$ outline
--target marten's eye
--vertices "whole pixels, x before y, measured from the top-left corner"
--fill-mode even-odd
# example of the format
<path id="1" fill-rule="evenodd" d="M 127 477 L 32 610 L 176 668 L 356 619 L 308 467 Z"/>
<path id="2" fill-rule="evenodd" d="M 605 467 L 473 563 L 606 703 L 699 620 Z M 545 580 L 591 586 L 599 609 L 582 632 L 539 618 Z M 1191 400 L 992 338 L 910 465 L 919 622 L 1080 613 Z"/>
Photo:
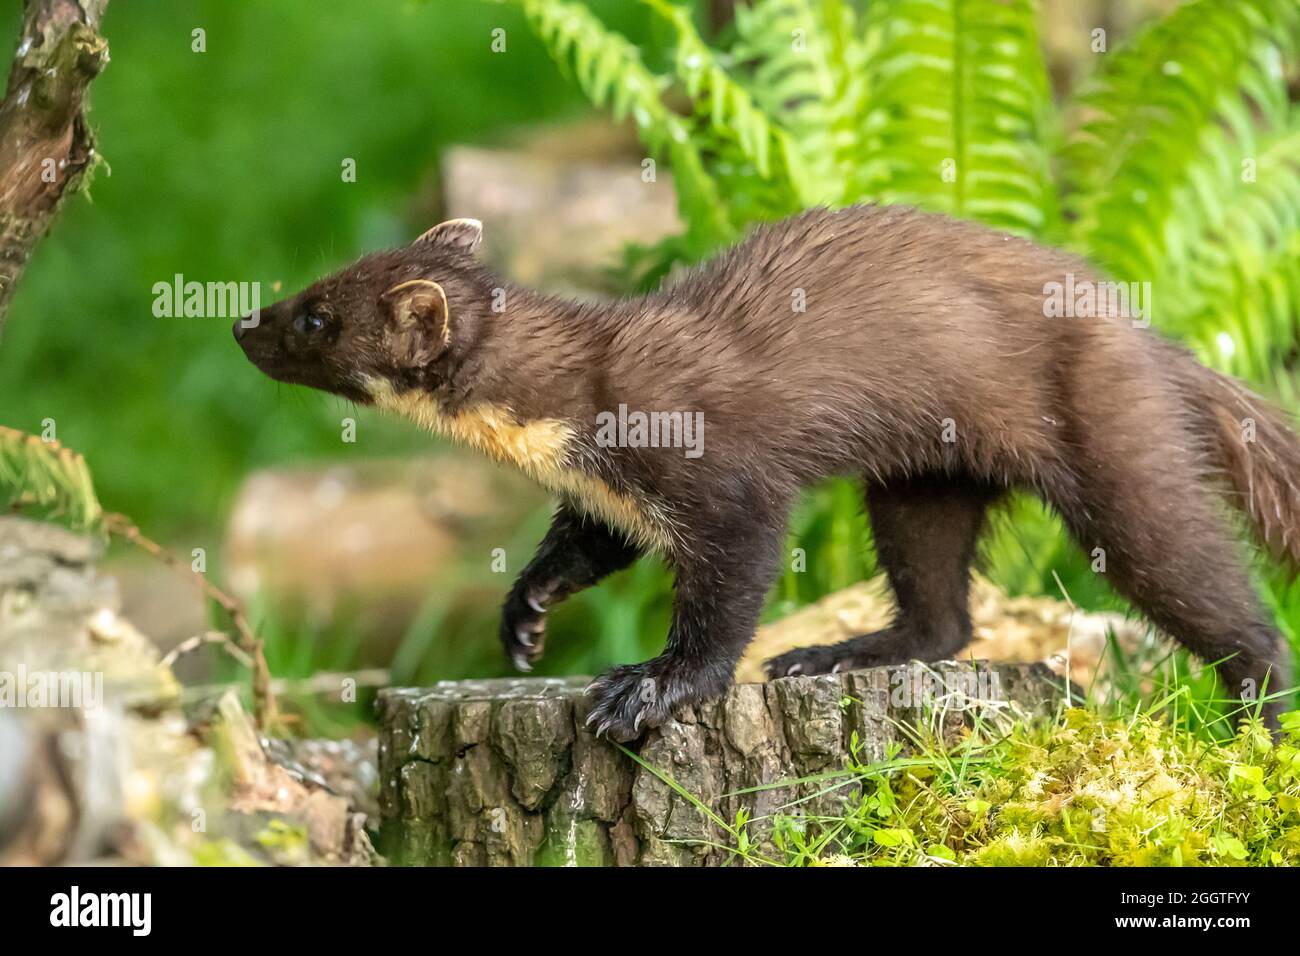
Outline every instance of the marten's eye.
<path id="1" fill-rule="evenodd" d="M 297 316 L 293 323 L 293 329 L 300 335 L 306 336 L 320 331 L 325 325 L 325 321 L 323 317 L 315 313 L 304 313 Z"/>

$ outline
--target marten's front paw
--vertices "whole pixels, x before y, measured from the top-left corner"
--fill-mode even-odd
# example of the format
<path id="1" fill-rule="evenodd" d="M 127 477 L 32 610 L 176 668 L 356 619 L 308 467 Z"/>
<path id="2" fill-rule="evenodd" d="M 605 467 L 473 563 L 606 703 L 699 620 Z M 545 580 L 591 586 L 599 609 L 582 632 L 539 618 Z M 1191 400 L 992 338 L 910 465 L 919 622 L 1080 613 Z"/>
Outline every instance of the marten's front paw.
<path id="1" fill-rule="evenodd" d="M 670 720 L 675 706 L 692 701 L 699 696 L 690 684 L 670 675 L 661 657 L 640 664 L 617 666 L 602 675 L 587 688 L 593 699 L 593 706 L 586 722 L 596 734 L 620 742 L 634 741 L 646 730 Z"/>
<path id="2" fill-rule="evenodd" d="M 546 612 L 555 589 L 549 587 L 529 584 L 521 579 L 512 590 L 503 607 L 500 631 L 500 640 L 507 656 L 518 670 L 526 672 L 531 670 L 533 663 L 542 657 L 544 647 Z"/>

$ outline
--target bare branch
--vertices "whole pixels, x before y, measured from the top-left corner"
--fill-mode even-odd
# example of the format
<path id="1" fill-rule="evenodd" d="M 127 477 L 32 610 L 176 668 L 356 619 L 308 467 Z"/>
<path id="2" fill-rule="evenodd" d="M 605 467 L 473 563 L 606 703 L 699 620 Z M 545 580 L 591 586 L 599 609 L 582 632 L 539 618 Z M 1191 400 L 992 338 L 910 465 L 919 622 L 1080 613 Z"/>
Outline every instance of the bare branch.
<path id="1" fill-rule="evenodd" d="M 257 724 L 264 733 L 273 729 L 279 724 L 279 713 L 268 666 L 265 658 L 263 642 L 257 637 L 239 601 L 209 581 L 205 575 L 192 570 L 185 562 L 142 533 L 130 519 L 121 514 L 111 513 L 104 516 L 104 526 L 109 533 L 120 537 L 184 576 L 204 595 L 221 606 L 231 620 L 237 635 L 236 645 L 252 662 L 252 686 Z"/>
<path id="2" fill-rule="evenodd" d="M 97 159 L 94 137 L 84 117 L 85 95 L 89 84 L 108 62 L 108 45 L 98 31 L 108 0 L 26 0 L 23 22 L 0 113 L 0 331 L 14 290 L 36 243 L 44 236 L 64 196 L 74 192 Z"/>

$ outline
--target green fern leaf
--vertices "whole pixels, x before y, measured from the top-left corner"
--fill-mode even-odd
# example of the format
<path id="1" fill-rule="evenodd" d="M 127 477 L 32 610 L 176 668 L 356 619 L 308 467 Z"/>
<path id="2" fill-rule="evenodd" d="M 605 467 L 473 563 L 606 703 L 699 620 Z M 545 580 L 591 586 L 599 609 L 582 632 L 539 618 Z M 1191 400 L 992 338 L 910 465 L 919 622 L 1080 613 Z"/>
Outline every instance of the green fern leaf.
<path id="1" fill-rule="evenodd" d="M 868 198 L 907 203 L 979 221 L 1017 234 L 1035 236 L 1044 233 L 1056 217 L 1055 191 L 1048 169 L 1045 129 L 1052 104 L 1038 37 L 1033 0 L 881 0 L 870 7 L 868 17 L 869 44 L 873 50 L 870 84 L 870 109 L 861 126 L 865 150 L 859 187 Z"/>
<path id="2" fill-rule="evenodd" d="M 825 186 L 808 171 L 804 156 L 795 140 L 757 104 L 746 88 L 729 75 L 722 59 L 707 44 L 696 29 L 689 10 L 667 0 L 641 0 L 674 28 L 676 39 L 675 70 L 687 93 L 695 103 L 700 114 L 707 119 L 707 129 L 714 140 L 712 152 L 726 152 L 725 144 L 734 144 L 733 157 L 747 160 L 753 171 L 740 170 L 772 183 L 776 215 L 784 215 L 826 200 Z"/>
<path id="3" fill-rule="evenodd" d="M 818 204 L 841 205 L 853 200 L 849 185 L 859 156 L 856 118 L 865 111 L 868 49 L 859 34 L 859 20 L 853 5 L 845 0 L 759 0 L 736 8 L 736 40 L 729 52 L 739 77 L 761 108 L 777 119 L 800 150 L 804 169 L 814 184 L 806 197 Z"/>
<path id="4" fill-rule="evenodd" d="M 583 92 L 596 106 L 611 108 L 616 120 L 631 116 L 643 142 L 657 157 L 666 157 L 671 167 L 683 221 L 687 223 L 687 246 L 697 258 L 735 241 L 739 233 L 700 152 L 690 123 L 670 110 L 663 101 L 662 92 L 669 82 L 646 67 L 638 49 L 625 38 L 610 30 L 582 4 L 565 0 L 498 0 L 517 4 L 560 67 L 569 67 Z"/>
<path id="5" fill-rule="evenodd" d="M 1232 190 L 1242 160 L 1253 154 L 1254 109 L 1259 111 L 1263 128 L 1285 126 L 1286 98 L 1281 62 L 1295 56 L 1298 8 L 1294 0 L 1193 0 L 1143 31 L 1120 49 L 1104 55 L 1097 75 L 1086 85 L 1071 108 L 1071 130 L 1060 153 L 1065 208 L 1071 221 L 1064 239 L 1119 278 L 1149 282 L 1161 273 L 1177 273 L 1187 267 L 1187 257 L 1201 229 L 1222 219 L 1222 193 Z"/>
<path id="6" fill-rule="evenodd" d="M 1247 176 L 1238 168 L 1224 178 L 1202 232 L 1190 239 L 1181 261 L 1171 264 L 1154 287 L 1162 302 L 1161 315 L 1168 330 L 1188 340 L 1208 363 L 1281 392 L 1293 392 L 1294 384 L 1289 373 L 1300 344 L 1300 109 L 1295 109 L 1288 126 L 1268 136 L 1255 139 Z"/>
<path id="7" fill-rule="evenodd" d="M 61 518 L 77 529 L 93 529 L 99 524 L 102 513 L 86 463 L 81 456 L 55 442 L 0 426 L 0 503 L 6 511 L 31 511 L 42 517 Z"/>

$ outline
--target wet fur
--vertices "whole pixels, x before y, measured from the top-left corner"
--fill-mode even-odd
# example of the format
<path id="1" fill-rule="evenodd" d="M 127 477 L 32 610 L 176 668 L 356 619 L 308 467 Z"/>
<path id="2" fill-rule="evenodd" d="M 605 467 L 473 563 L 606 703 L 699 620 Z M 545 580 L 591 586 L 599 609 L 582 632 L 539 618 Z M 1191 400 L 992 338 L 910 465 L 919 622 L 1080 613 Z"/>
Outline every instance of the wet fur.
<path id="1" fill-rule="evenodd" d="M 780 570 L 788 514 L 802 488 L 830 476 L 861 476 L 879 555 L 899 602 L 893 626 L 830 648 L 799 649 L 768 663 L 772 675 L 952 657 L 971 639 L 966 583 L 988 509 L 1013 488 L 1033 492 L 1059 512 L 1083 550 L 1105 549 L 1107 581 L 1152 621 L 1219 670 L 1233 694 L 1290 684 L 1284 645 L 1254 593 L 1223 497 L 1242 508 L 1267 546 L 1288 559 L 1300 558 L 1300 445 L 1281 416 L 1241 386 L 1199 365 L 1188 353 L 1121 318 L 1044 318 L 1046 284 L 1091 278 L 1088 267 L 1068 255 L 974 225 L 897 207 L 856 207 L 837 212 L 813 211 L 758 230 L 741 244 L 654 295 L 603 304 L 578 304 L 511 287 L 483 268 L 464 243 L 429 239 L 363 260 L 271 310 L 247 352 L 267 373 L 394 409 L 520 466 L 562 497 L 552 528 L 506 601 L 500 637 L 510 658 L 524 667 L 541 652 L 546 608 L 654 549 L 676 572 L 676 606 L 665 652 L 651 661 L 616 668 L 596 681 L 593 720 L 602 731 L 623 740 L 671 717 L 674 707 L 722 693 L 755 627 L 766 594 Z M 598 448 L 596 416 L 623 404 L 634 410 L 704 413 L 704 456 L 687 459 L 678 448 Z M 449 325 L 431 321 L 426 339 L 397 348 L 377 302 L 385 289 L 415 278 L 431 278 L 445 288 Z M 328 311 L 331 335 L 291 346 L 283 327 L 303 309 Z M 1257 426 L 1255 443 L 1241 441 L 1246 418 Z M 796 289 L 806 298 L 806 312 L 792 309 Z M 1273 722 L 1281 704 L 1262 707 Z"/>

